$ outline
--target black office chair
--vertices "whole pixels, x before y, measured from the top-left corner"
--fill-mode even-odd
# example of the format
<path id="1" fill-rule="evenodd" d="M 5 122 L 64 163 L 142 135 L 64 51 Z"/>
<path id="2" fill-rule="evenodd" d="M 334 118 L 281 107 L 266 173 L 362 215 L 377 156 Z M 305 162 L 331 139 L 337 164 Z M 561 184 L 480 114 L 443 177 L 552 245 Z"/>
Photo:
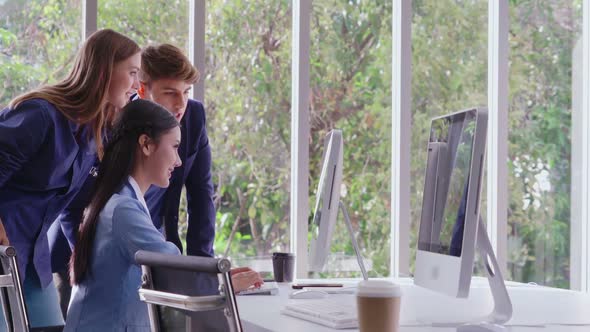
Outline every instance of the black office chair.
<path id="1" fill-rule="evenodd" d="M 35 327 L 31 327 L 28 316 L 18 268 L 15 248 L 11 246 L 0 246 L 0 300 L 4 316 L 6 319 L 6 327 L 8 332 L 20 332 L 24 331 L 35 332 L 59 332 L 63 330 L 64 326 Z"/>
<path id="2" fill-rule="evenodd" d="M 220 331 L 243 332 L 242 328 L 230 276 L 231 263 L 226 259 L 218 259 L 207 257 L 185 256 L 164 254 L 145 251 L 138 251 L 135 256 L 135 260 L 142 268 L 142 286 L 139 292 L 140 299 L 148 304 L 148 310 L 152 332 L 185 330 L 190 332 L 203 331 Z"/>

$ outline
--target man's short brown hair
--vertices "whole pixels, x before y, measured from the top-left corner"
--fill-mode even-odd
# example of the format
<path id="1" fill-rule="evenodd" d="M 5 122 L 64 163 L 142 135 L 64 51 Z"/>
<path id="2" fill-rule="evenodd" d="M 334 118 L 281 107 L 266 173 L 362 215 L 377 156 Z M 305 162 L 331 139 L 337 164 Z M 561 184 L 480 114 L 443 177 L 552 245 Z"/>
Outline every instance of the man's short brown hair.
<path id="1" fill-rule="evenodd" d="M 150 45 L 143 49 L 141 55 L 141 66 L 140 81 L 148 83 L 155 80 L 164 79 L 172 79 L 181 80 L 189 84 L 193 84 L 197 82 L 199 78 L 199 73 L 182 51 L 182 50 L 175 46 L 170 44 L 162 44 L 158 45 Z"/>

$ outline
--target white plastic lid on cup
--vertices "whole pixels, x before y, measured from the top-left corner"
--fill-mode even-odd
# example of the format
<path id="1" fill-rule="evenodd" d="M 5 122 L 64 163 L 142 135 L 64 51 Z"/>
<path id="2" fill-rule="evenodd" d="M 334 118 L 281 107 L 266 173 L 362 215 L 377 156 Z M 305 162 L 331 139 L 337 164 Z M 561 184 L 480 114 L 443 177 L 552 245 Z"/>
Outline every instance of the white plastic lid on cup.
<path id="1" fill-rule="evenodd" d="M 401 297 L 402 295 L 401 287 L 393 282 L 385 280 L 376 280 L 371 279 L 360 281 L 357 287 L 357 296 L 366 297 Z"/>

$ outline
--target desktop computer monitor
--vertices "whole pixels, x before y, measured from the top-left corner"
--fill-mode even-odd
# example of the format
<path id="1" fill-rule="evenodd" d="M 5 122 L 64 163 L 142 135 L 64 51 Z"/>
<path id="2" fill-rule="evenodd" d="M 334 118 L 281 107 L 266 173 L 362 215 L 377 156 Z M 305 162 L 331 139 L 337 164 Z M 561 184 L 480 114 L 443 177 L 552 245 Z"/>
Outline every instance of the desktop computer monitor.
<path id="1" fill-rule="evenodd" d="M 311 236 L 311 240 L 309 254 L 309 272 L 323 272 L 327 258 L 330 253 L 330 245 L 336 222 L 339 209 L 342 210 L 344 218 L 362 275 L 365 281 L 368 277 L 353 230 L 347 210 L 340 199 L 340 190 L 342 179 L 343 155 L 343 140 L 341 130 L 334 129 L 327 134 L 324 141 L 323 162 L 317 191 L 314 217 L 310 226 Z"/>
<path id="2" fill-rule="evenodd" d="M 466 110 L 432 119 L 428 148 L 428 154 L 426 170 L 414 277 L 416 284 L 454 297 L 468 297 L 472 274 L 480 216 L 480 197 L 487 132 L 487 109 L 478 108 Z"/>
<path id="3" fill-rule="evenodd" d="M 322 168 L 316 194 L 316 200 L 314 217 L 310 226 L 311 236 L 311 241 L 309 254 L 309 272 L 321 272 L 324 268 L 328 256 L 330 252 L 331 239 L 333 234 L 338 213 L 340 196 L 340 190 L 342 178 L 343 150 L 342 132 L 336 129 L 329 132 L 326 136 L 324 141 L 323 160 Z"/>

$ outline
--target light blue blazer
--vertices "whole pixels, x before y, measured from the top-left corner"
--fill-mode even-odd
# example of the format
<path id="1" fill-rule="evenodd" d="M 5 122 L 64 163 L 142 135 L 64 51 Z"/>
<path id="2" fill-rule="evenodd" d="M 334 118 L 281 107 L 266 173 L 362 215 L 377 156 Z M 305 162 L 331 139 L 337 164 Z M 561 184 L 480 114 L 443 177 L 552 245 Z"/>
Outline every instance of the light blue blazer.
<path id="1" fill-rule="evenodd" d="M 174 254 L 180 254 L 178 248 L 172 242 L 166 242 L 163 236 L 154 226 L 142 195 L 135 181 L 130 177 L 120 192 L 112 196 L 100 214 L 93 247 L 90 271 L 85 280 L 73 288 L 66 322 L 65 331 L 82 331 L 86 332 L 99 331 L 149 331 L 149 320 L 146 304 L 139 299 L 138 292 L 141 282 L 141 270 L 134 260 L 135 253 L 139 250 L 143 250 Z"/>

